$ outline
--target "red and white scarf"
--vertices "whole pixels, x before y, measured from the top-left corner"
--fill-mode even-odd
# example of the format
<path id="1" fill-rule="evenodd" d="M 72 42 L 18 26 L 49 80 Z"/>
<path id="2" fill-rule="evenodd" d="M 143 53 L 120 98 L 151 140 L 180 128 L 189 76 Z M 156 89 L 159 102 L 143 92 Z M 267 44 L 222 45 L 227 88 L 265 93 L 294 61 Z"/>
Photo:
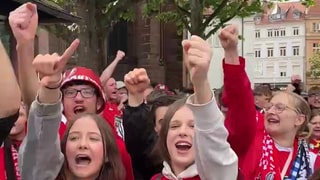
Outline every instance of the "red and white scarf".
<path id="1" fill-rule="evenodd" d="M 7 169 L 6 154 L 4 145 L 3 144 L 0 148 L 0 180 L 10 180 L 6 177 L 8 177 L 7 172 L 8 174 Z M 18 165 L 18 152 L 14 145 L 11 145 L 11 154 L 13 166 L 13 171 L 15 175 L 16 179 L 14 180 L 21 180 L 21 178 Z"/>
<path id="2" fill-rule="evenodd" d="M 276 149 L 275 144 L 273 140 L 268 133 L 264 132 L 264 136 L 262 150 L 262 156 L 260 160 L 259 166 L 259 170 L 256 174 L 256 180 L 281 180 L 281 172 L 278 161 L 276 153 Z M 290 174 L 289 173 L 289 178 L 282 178 L 285 179 L 289 179 L 294 180 L 300 178 L 307 179 L 311 175 L 310 160 L 307 144 L 305 140 L 296 140 L 294 144 L 293 154 L 292 155 L 293 164 L 289 158 L 289 162 L 288 167 L 285 171 L 289 170 Z"/>

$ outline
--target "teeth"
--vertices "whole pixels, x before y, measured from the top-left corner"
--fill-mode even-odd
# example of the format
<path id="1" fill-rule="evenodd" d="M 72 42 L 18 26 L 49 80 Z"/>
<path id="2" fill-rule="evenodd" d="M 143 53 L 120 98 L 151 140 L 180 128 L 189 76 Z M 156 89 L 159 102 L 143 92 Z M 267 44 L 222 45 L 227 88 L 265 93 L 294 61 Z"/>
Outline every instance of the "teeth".
<path id="1" fill-rule="evenodd" d="M 182 146 L 190 146 L 190 144 L 189 143 L 181 142 L 179 143 L 175 144 L 177 145 Z"/>

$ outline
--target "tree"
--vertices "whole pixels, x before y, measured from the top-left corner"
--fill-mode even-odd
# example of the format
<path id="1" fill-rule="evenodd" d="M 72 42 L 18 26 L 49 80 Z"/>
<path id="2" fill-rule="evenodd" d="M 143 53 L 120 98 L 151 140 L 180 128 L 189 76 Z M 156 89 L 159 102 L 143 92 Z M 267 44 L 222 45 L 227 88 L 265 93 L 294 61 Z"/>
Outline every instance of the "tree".
<path id="1" fill-rule="evenodd" d="M 145 7 L 144 9 L 147 16 L 156 15 L 157 18 L 166 22 L 174 22 L 179 28 L 181 33 L 183 29 L 187 29 L 190 33 L 194 35 L 198 35 L 206 39 L 219 30 L 227 22 L 236 16 L 245 17 L 253 14 L 262 11 L 263 4 L 270 5 L 272 0 L 268 1 L 264 0 L 199 0 L 145 0 Z M 174 5 L 173 9 L 169 11 L 163 11 L 163 7 L 169 3 Z M 305 0 L 303 3 L 304 5 L 309 6 L 314 4 L 314 0 Z M 208 31 L 210 32 L 205 32 L 208 26 L 214 27 Z"/>
<path id="2" fill-rule="evenodd" d="M 85 66 L 94 70 L 99 73 L 103 70 L 106 65 L 107 56 L 107 38 L 114 25 L 121 20 L 131 21 L 134 17 L 133 9 L 135 0 L 49 0 L 55 3 L 71 12 L 71 13 L 82 17 L 82 22 L 71 24 L 58 24 L 45 26 L 49 31 L 70 43 L 74 38 L 78 37 L 81 41 L 76 62 L 78 66 Z"/>
<path id="3" fill-rule="evenodd" d="M 315 52 L 314 56 L 309 59 L 310 65 L 310 69 L 308 73 L 306 74 L 310 77 L 315 79 L 319 79 L 320 77 L 320 52 L 318 51 L 316 52 Z"/>

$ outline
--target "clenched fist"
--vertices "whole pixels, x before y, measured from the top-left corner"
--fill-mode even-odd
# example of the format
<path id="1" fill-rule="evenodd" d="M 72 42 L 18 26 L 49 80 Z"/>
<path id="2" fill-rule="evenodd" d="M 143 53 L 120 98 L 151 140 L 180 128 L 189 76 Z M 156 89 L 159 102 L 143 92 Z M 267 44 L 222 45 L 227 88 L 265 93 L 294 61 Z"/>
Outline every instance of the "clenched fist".
<path id="1" fill-rule="evenodd" d="M 52 54 L 40 55 L 36 56 L 36 57 L 33 62 L 33 65 L 39 76 L 41 85 L 51 88 L 58 87 L 60 84 L 62 73 L 63 70 L 68 61 L 74 53 L 76 50 L 80 42 L 77 38 L 65 51 L 60 57 L 57 53 Z"/>
<path id="2" fill-rule="evenodd" d="M 150 83 L 150 80 L 145 69 L 141 68 L 137 68 L 132 71 L 131 71 L 124 76 L 124 81 L 127 89 L 129 93 L 134 95 L 135 94 L 143 93 L 148 87 Z"/>
<path id="3" fill-rule="evenodd" d="M 117 60 L 121 60 L 125 57 L 125 53 L 123 51 L 119 50 L 117 52 L 116 58 Z"/>
<path id="4" fill-rule="evenodd" d="M 190 40 L 184 40 L 183 39 L 182 44 L 184 55 L 184 62 L 189 71 L 191 80 L 191 81 L 195 86 L 197 83 L 201 83 L 207 80 L 207 75 L 212 57 L 212 49 L 209 43 L 197 36 L 193 35 Z"/>
<path id="5" fill-rule="evenodd" d="M 220 42 L 225 51 L 230 51 L 237 50 L 238 40 L 238 28 L 234 25 L 229 25 L 222 29 L 219 35 Z"/>
<path id="6" fill-rule="evenodd" d="M 29 3 L 25 3 L 12 12 L 10 12 L 9 19 L 9 23 L 15 38 L 16 38 L 18 44 L 23 44 L 29 41 L 30 40 L 34 40 L 36 32 L 38 25 L 38 19 L 37 8 L 35 4 Z"/>

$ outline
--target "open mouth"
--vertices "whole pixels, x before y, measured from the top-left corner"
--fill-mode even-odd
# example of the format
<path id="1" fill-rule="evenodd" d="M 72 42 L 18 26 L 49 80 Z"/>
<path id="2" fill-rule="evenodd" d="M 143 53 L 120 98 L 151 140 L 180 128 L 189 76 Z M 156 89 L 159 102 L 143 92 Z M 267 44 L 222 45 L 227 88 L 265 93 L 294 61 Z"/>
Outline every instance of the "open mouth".
<path id="1" fill-rule="evenodd" d="M 87 110 L 82 106 L 76 106 L 74 109 L 74 113 L 77 114 L 79 114 L 84 112 Z"/>
<path id="2" fill-rule="evenodd" d="M 269 123 L 276 124 L 280 123 L 280 121 L 276 119 L 272 118 L 268 118 L 267 120 Z"/>
<path id="3" fill-rule="evenodd" d="M 180 151 L 188 151 L 192 146 L 192 144 L 188 142 L 182 141 L 180 141 L 175 144 L 176 148 Z"/>
<path id="4" fill-rule="evenodd" d="M 76 164 L 79 165 L 89 165 L 91 161 L 91 158 L 87 155 L 77 155 L 75 159 Z"/>
<path id="5" fill-rule="evenodd" d="M 313 132 L 315 132 L 319 133 L 320 131 L 320 129 L 313 129 Z"/>

